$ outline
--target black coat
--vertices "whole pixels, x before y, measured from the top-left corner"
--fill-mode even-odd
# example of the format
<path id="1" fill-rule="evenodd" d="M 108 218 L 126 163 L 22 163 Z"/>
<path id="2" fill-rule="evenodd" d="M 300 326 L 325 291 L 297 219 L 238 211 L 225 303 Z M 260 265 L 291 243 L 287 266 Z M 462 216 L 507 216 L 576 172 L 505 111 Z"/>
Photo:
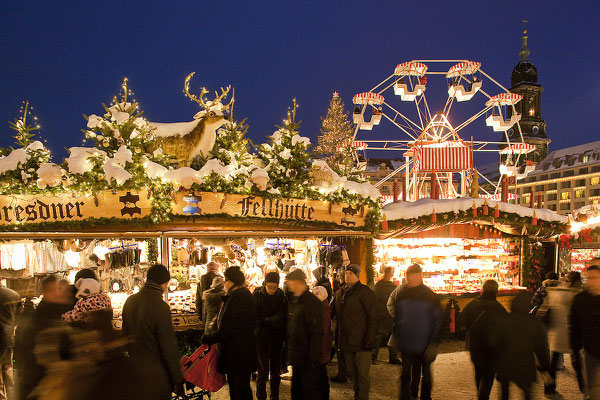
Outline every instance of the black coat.
<path id="1" fill-rule="evenodd" d="M 494 294 L 488 293 L 483 293 L 480 297 L 473 300 L 467 304 L 461 314 L 458 322 L 468 330 L 467 345 L 474 365 L 484 367 L 493 365 L 497 359 L 497 354 L 499 350 L 499 343 L 494 340 L 494 330 L 498 328 L 493 325 L 494 320 L 493 316 L 497 314 L 504 317 L 506 310 L 496 299 Z"/>
<path id="2" fill-rule="evenodd" d="M 381 280 L 374 285 L 374 292 L 377 299 L 378 317 L 378 330 L 379 332 L 388 334 L 392 332 L 394 321 L 393 317 L 388 313 L 387 306 L 388 299 L 393 291 L 397 288 L 397 284 L 388 280 Z"/>
<path id="3" fill-rule="evenodd" d="M 374 292 L 359 281 L 352 286 L 340 291 L 336 294 L 335 305 L 338 324 L 338 336 L 339 348 L 343 350 L 352 352 L 370 350 L 375 344 L 375 337 L 377 330 L 378 313 L 377 306 L 377 299 Z"/>
<path id="4" fill-rule="evenodd" d="M 278 345 L 282 344 L 285 339 L 286 331 L 286 324 L 288 308 L 288 303 L 287 298 L 282 290 L 278 288 L 274 295 L 268 295 L 264 286 L 254 290 L 254 296 L 256 300 L 257 308 L 256 326 L 255 329 L 257 341 L 268 342 Z"/>
<path id="5" fill-rule="evenodd" d="M 501 383 L 511 381 L 521 385 L 526 385 L 536 381 L 536 358 L 542 370 L 549 370 L 549 352 L 545 327 L 539 320 L 529 313 L 531 296 L 519 294 L 513 301 L 511 308 L 511 313 L 506 315 L 494 314 L 492 323 L 496 337 L 492 340 L 499 345 L 499 353 L 497 367 L 498 379 Z"/>
<path id="6" fill-rule="evenodd" d="M 123 307 L 123 319 L 122 332 L 133 340 L 129 347 L 129 353 L 133 361 L 149 375 L 153 377 L 152 382 L 155 389 L 157 399 L 169 398 L 174 385 L 183 381 L 179 365 L 180 359 L 172 323 L 172 319 L 169 305 L 163 301 L 163 293 L 159 286 L 146 283 L 139 292 L 128 297 Z"/>
<path id="7" fill-rule="evenodd" d="M 219 365 L 219 371 L 226 374 L 237 373 L 248 373 L 256 370 L 257 362 L 256 342 L 254 331 L 256 316 L 256 302 L 254 297 L 246 287 L 240 287 L 223 297 L 223 305 L 217 318 L 216 331 L 203 335 L 202 342 L 209 344 L 216 344 L 220 352 Z"/>
<path id="8" fill-rule="evenodd" d="M 323 330 L 323 304 L 317 297 L 307 290 L 299 297 L 294 296 L 291 301 L 288 308 L 287 331 L 288 361 L 292 366 L 301 367 L 321 365 Z"/>
<path id="9" fill-rule="evenodd" d="M 213 271 L 208 271 L 207 273 L 201 276 L 200 281 L 197 286 L 196 295 L 196 310 L 201 320 L 203 317 L 203 298 L 202 296 L 204 292 L 210 289 L 212 282 L 214 278 L 220 276 L 219 274 Z"/>
<path id="10" fill-rule="evenodd" d="M 600 358 L 600 296 L 593 296 L 588 291 L 584 291 L 575 296 L 571 308 L 571 313 L 569 318 L 571 327 L 570 337 L 571 341 L 571 347 L 574 352 L 584 349 L 586 353 L 592 354 L 594 356 Z"/>
<path id="11" fill-rule="evenodd" d="M 14 347 L 15 342 L 14 338 L 15 318 L 16 311 L 21 299 L 20 295 L 15 291 L 4 287 L 0 287 L 0 349 L 10 348 Z"/>

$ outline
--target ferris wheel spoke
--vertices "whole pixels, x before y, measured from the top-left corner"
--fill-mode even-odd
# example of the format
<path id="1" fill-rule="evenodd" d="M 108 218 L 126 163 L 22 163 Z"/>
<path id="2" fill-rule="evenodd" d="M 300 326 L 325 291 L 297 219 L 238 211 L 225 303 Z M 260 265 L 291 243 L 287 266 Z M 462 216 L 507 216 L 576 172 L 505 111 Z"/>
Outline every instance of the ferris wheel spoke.
<path id="1" fill-rule="evenodd" d="M 383 116 L 409 136 L 414 140 L 418 139 L 410 133 L 405 129 L 398 123 L 385 114 L 383 114 Z"/>
<path id="2" fill-rule="evenodd" d="M 388 107 L 398 115 L 402 117 L 406 122 L 413 125 L 418 130 L 422 130 L 423 128 L 406 116 L 386 102 L 384 100 L 383 104 Z M 388 119 L 390 118 L 386 116 Z"/>
<path id="3" fill-rule="evenodd" d="M 493 106 L 488 106 L 483 109 L 462 123 L 458 125 L 455 129 L 456 132 L 460 131 L 486 113 Z"/>
<path id="4" fill-rule="evenodd" d="M 395 74 L 392 74 L 374 87 L 368 92 L 374 92 L 379 87 L 385 84 L 387 81 L 395 76 Z M 392 84 L 386 87 L 386 89 L 381 90 L 379 93 L 383 92 L 385 90 L 393 85 L 393 82 Z"/>
<path id="5" fill-rule="evenodd" d="M 510 91 L 501 84 L 494 79 L 489 75 L 486 73 L 480 68 L 479 67 L 479 72 L 483 73 L 482 74 L 493 82 L 501 88 L 506 92 L 508 92 Z"/>

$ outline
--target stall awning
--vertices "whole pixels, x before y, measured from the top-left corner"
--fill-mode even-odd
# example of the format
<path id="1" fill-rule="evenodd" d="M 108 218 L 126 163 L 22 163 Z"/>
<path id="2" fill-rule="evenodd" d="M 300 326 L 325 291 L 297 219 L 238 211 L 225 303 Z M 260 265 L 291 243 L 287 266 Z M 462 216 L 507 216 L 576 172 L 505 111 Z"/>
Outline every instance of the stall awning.
<path id="1" fill-rule="evenodd" d="M 419 171 L 434 172 L 445 172 L 462 171 L 471 169 L 473 165 L 472 152 L 471 146 L 461 141 L 447 141 L 439 144 L 417 145 L 414 146 L 414 162 L 415 170 Z"/>

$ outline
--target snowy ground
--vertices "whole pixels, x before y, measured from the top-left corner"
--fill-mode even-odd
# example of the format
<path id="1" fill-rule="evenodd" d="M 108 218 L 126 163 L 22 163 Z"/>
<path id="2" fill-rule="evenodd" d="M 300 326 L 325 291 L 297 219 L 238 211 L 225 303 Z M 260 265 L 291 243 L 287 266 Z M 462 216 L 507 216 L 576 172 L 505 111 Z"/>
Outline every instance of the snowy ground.
<path id="1" fill-rule="evenodd" d="M 448 342 L 441 346 L 441 352 L 433 366 L 434 380 L 433 399 L 454 400 L 476 399 L 473 368 L 469 358 L 468 352 L 464 351 L 464 342 Z M 399 367 L 387 364 L 387 350 L 383 349 L 379 355 L 379 363 L 371 368 L 371 399 L 389 399 L 398 397 L 398 387 Z M 582 399 L 583 395 L 579 392 L 573 370 L 570 365 L 570 356 L 565 356 L 565 363 L 567 368 L 558 373 L 558 389 L 559 394 L 548 398 L 553 399 Z M 340 400 L 353 399 L 351 384 L 347 384 L 331 384 L 331 399 Z M 280 399 L 285 400 L 290 399 L 290 384 L 289 377 L 283 377 Z M 534 390 L 533 399 L 544 399 L 542 383 L 538 380 Z M 214 400 L 223 400 L 228 399 L 228 390 L 226 386 L 210 398 Z M 511 387 L 511 399 L 519 399 L 523 398 L 517 387 Z M 496 382 L 492 391 L 491 399 L 499 399 L 499 386 Z M 333 361 L 328 369 L 331 377 L 335 373 L 337 366 Z M 253 382 L 253 393 L 255 387 Z"/>

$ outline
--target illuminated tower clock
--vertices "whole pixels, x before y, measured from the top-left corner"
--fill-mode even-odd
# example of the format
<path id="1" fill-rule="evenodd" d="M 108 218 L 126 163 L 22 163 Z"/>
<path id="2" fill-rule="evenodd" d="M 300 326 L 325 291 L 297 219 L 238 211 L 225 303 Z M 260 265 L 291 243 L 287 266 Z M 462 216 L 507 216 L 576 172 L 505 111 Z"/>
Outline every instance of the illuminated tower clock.
<path id="1" fill-rule="evenodd" d="M 521 101 L 515 105 L 516 111 L 522 115 L 520 122 L 524 142 L 537 146 L 536 150 L 526 155 L 521 156 L 520 164 L 530 161 L 536 164 L 543 160 L 548 154 L 548 147 L 551 140 L 547 136 L 545 131 L 546 125 L 545 121 L 541 117 L 541 96 L 543 88 L 538 82 L 538 76 L 537 69 L 529 59 L 530 52 L 527 46 L 527 34 L 526 21 L 524 21 L 525 25 L 523 30 L 522 43 L 522 48 L 519 54 L 520 60 L 512 71 L 510 91 L 524 96 Z M 515 124 L 507 133 L 511 142 L 516 141 L 520 141 L 519 126 Z M 509 108 L 508 116 L 512 115 L 512 110 Z"/>

